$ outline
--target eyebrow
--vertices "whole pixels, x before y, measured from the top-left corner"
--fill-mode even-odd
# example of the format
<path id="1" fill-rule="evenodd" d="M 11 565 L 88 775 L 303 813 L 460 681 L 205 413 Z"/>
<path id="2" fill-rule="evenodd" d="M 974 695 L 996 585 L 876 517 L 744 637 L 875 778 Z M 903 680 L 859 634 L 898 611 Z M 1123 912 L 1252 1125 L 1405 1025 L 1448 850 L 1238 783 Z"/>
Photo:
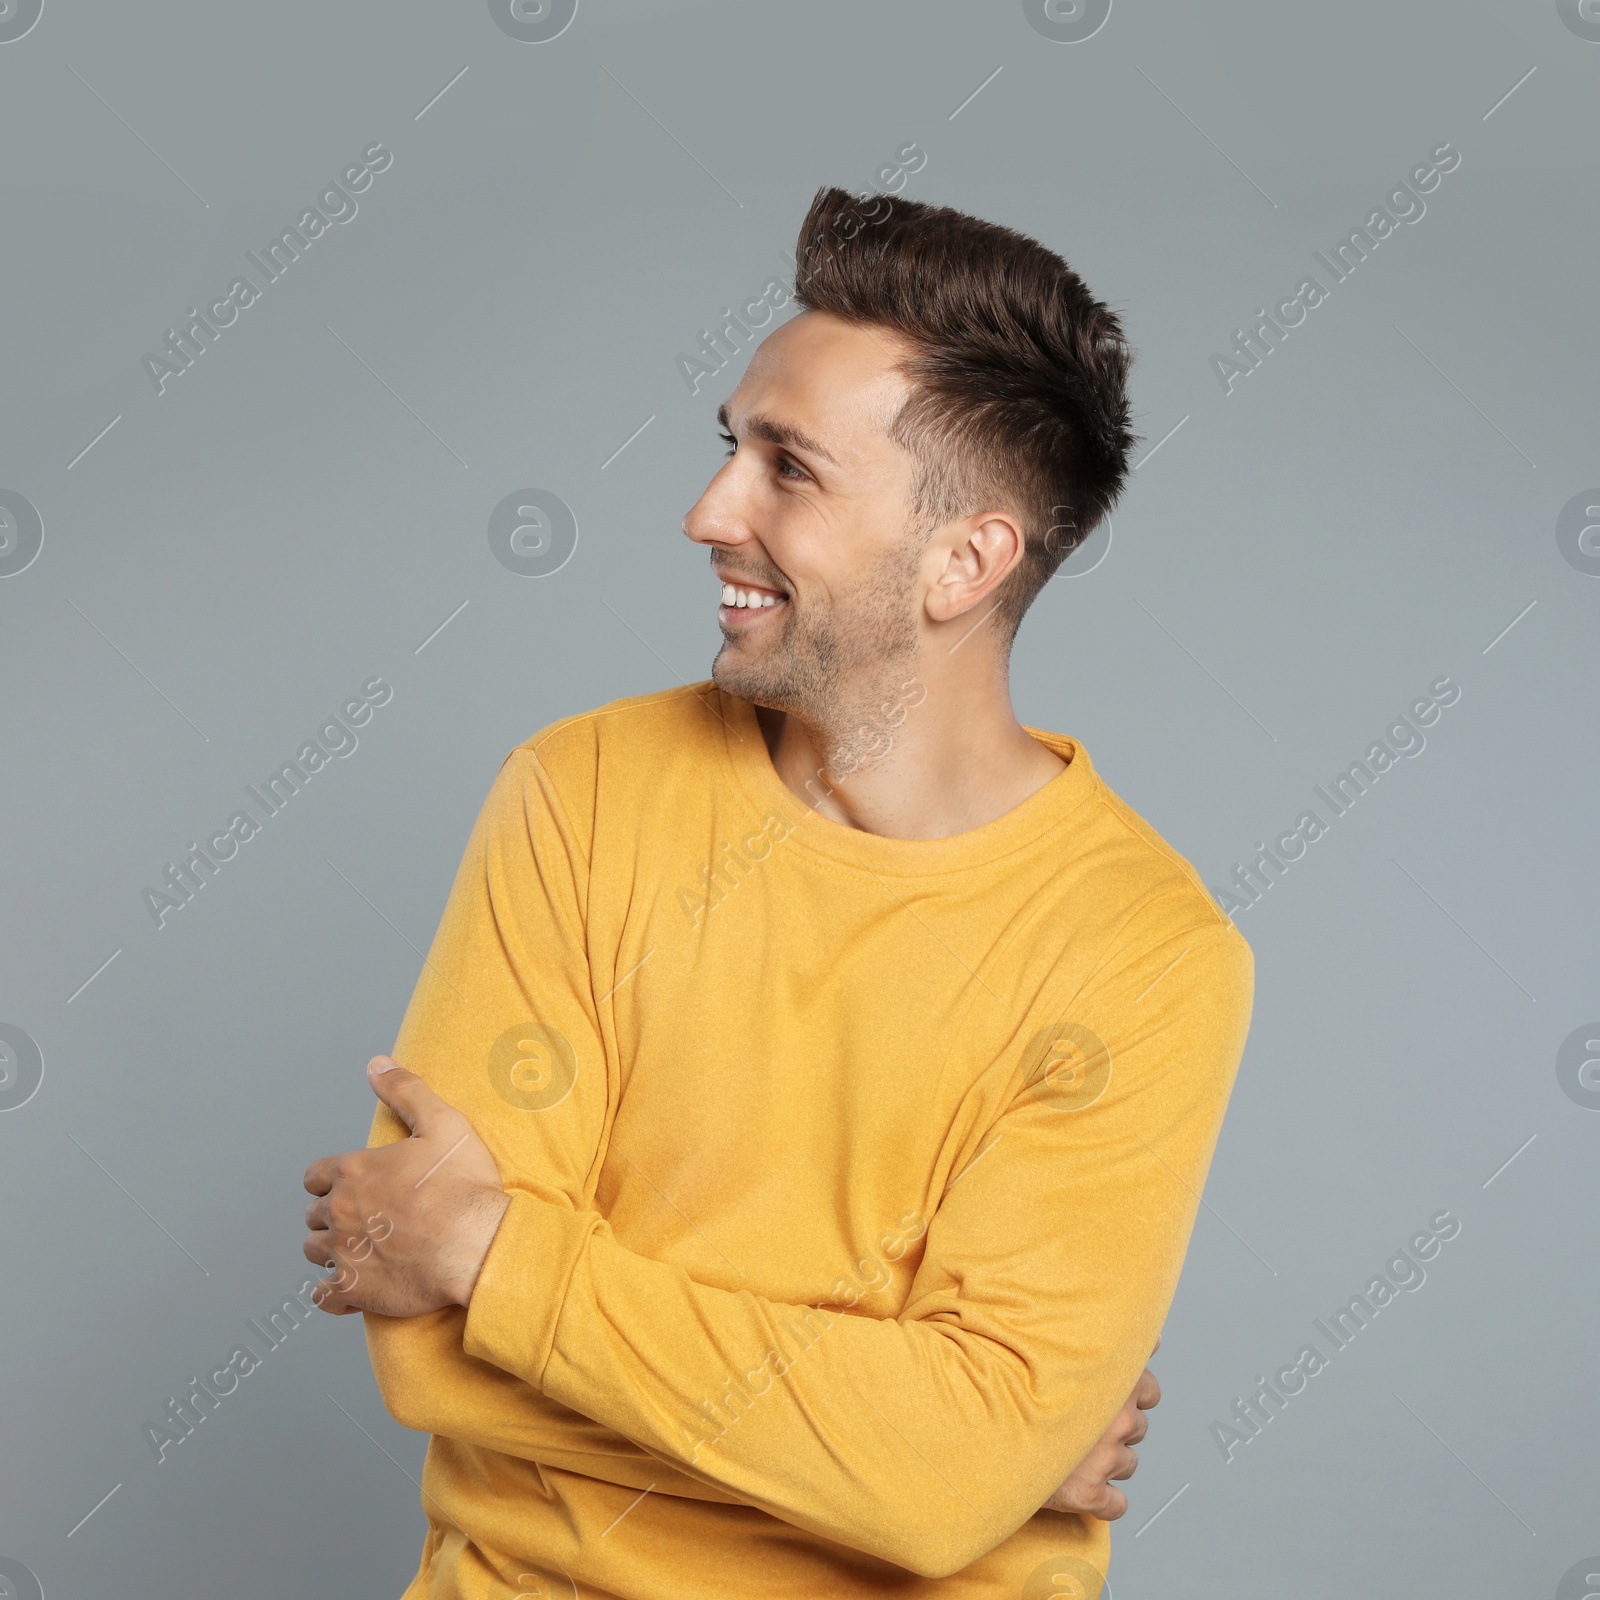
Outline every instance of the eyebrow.
<path id="1" fill-rule="evenodd" d="M 745 418 L 746 433 L 781 447 L 817 456 L 838 468 L 841 464 L 829 451 L 811 436 L 799 429 L 778 419 L 757 413 Z M 717 420 L 723 428 L 731 431 L 727 403 L 718 407 Z"/>

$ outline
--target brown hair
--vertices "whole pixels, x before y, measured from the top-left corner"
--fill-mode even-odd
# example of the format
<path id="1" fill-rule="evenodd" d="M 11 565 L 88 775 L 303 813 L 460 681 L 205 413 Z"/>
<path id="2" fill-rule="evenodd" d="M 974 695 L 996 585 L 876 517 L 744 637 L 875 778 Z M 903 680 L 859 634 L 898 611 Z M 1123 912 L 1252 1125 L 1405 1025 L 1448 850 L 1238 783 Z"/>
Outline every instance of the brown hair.
<path id="1" fill-rule="evenodd" d="M 1132 355 L 1117 317 L 1058 255 L 1021 233 L 955 210 L 885 194 L 857 197 L 837 187 L 823 187 L 811 203 L 797 241 L 795 299 L 804 308 L 893 329 L 920 352 L 903 366 L 913 389 L 888 431 L 917 460 L 912 506 L 927 528 L 991 507 L 1019 514 L 1026 540 L 1024 558 L 1003 586 L 997 606 L 1011 634 L 1044 584 L 1106 514 L 1123 488 L 1133 445 L 1126 386 Z"/>

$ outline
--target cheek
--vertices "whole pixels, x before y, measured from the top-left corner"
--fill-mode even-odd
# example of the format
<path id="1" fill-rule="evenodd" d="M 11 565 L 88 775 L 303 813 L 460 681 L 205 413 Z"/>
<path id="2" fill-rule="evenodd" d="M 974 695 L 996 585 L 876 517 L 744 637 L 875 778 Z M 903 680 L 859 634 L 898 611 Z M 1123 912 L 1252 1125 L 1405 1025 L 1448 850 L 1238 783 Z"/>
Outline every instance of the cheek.
<path id="1" fill-rule="evenodd" d="M 830 525 L 817 506 L 793 495 L 779 491 L 763 496 L 751 519 L 751 528 L 768 562 L 784 577 L 793 599 L 804 602 L 825 598 L 827 590 L 834 584 L 843 546 L 842 536 Z"/>

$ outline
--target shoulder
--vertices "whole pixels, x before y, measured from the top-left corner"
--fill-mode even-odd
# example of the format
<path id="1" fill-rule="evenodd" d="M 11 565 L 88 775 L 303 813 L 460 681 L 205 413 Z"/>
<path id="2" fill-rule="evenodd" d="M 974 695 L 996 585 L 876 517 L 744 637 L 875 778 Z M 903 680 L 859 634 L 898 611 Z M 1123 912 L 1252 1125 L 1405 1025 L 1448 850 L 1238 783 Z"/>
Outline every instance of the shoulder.
<path id="1" fill-rule="evenodd" d="M 635 812 L 674 779 L 691 772 L 702 775 L 721 752 L 723 727 L 715 686 L 708 681 L 621 699 L 550 723 L 507 753 L 491 791 L 489 809 L 497 814 L 553 812 L 574 830 L 587 854 L 604 800 L 611 811 Z"/>
<path id="2" fill-rule="evenodd" d="M 593 710 L 575 714 L 546 725 L 508 754 L 507 762 L 523 770 L 542 769 L 565 790 L 569 782 L 592 788 L 603 767 L 679 760 L 716 735 L 720 725 L 714 706 L 718 691 L 707 681 L 612 701 Z"/>
<path id="3" fill-rule="evenodd" d="M 558 842 L 574 857 L 591 858 L 603 815 L 637 815 L 667 780 L 691 767 L 701 772 L 716 755 L 720 726 L 715 686 L 707 682 L 622 699 L 551 722 L 505 755 L 482 808 L 479 826 L 488 849 L 516 848 L 531 840 L 534 849 Z"/>
<path id="4" fill-rule="evenodd" d="M 1087 840 L 1100 901 L 1107 909 L 1110 944 L 1123 951 L 1164 945 L 1172 940 L 1198 941 L 1225 967 L 1234 969 L 1247 983 L 1254 966 L 1251 948 L 1231 918 L 1220 908 L 1192 863 L 1097 774 L 1093 819 Z"/>
<path id="5" fill-rule="evenodd" d="M 1102 781 L 1096 787 L 1094 812 L 1083 832 L 1087 858 L 1092 861 L 1090 902 L 1099 907 L 1100 920 L 1093 969 L 1079 988 L 1075 1004 L 1092 1006 L 1136 1033 L 1180 1027 L 1198 1057 L 1215 1049 L 1216 1059 L 1237 1062 L 1243 1048 L 1255 1002 L 1255 954 L 1230 917 L 1220 909 L 1192 864 L 1151 825 Z M 1232 1071 L 1216 1080 L 1225 1094 Z"/>

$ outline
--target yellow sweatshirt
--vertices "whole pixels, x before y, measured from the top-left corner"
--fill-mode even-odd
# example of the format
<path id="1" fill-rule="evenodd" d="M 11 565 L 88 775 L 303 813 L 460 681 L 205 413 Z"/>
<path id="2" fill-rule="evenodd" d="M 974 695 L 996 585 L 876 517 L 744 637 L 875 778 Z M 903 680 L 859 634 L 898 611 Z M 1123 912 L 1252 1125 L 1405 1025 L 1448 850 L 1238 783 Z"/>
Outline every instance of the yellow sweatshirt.
<path id="1" fill-rule="evenodd" d="M 1069 765 L 1019 806 L 986 826 L 946 839 L 906 842 L 846 828 L 810 811 L 775 774 L 752 706 L 702 683 L 557 722 L 508 756 L 484 806 L 393 1052 L 466 1114 L 494 1153 L 511 1199 L 468 1309 L 365 1322 L 376 1379 L 397 1420 L 431 1434 L 422 1492 L 429 1533 L 407 1600 L 576 1595 L 701 1600 L 751 1596 L 1097 1596 L 1109 1560 L 1108 1524 L 1037 1509 L 1103 1433 L 1147 1360 L 1171 1300 L 1248 1026 L 1254 977 L 1251 950 L 1184 860 L 1105 786 L 1075 740 L 1029 729 Z M 371 1142 L 401 1137 L 399 1121 L 379 1106 Z"/>

